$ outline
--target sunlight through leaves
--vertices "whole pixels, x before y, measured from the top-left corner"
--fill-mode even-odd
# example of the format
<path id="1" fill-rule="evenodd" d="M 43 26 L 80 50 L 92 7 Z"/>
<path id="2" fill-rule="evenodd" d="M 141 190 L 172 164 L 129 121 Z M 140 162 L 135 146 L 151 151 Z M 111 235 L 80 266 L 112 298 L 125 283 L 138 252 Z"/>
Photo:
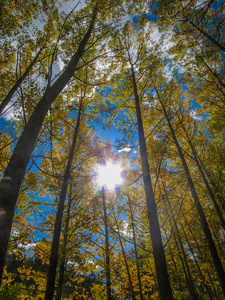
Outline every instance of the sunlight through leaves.
<path id="1" fill-rule="evenodd" d="M 97 184 L 102 187 L 103 186 L 109 190 L 112 190 L 117 186 L 122 184 L 123 179 L 121 176 L 122 171 L 123 171 L 122 167 L 118 164 L 113 164 L 112 162 L 108 162 L 104 165 L 99 165 L 97 168 Z"/>

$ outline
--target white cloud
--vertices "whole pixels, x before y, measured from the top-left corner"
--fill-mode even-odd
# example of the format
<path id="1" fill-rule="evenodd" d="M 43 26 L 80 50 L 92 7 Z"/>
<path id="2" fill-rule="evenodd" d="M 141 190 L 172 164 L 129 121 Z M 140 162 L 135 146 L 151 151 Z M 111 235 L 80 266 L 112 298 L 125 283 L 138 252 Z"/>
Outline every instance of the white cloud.
<path id="1" fill-rule="evenodd" d="M 111 63 L 110 62 L 110 55 L 108 55 L 107 58 L 99 58 L 99 59 L 95 61 L 95 68 L 99 71 L 95 73 L 95 80 L 99 79 L 103 79 L 102 78 L 104 74 L 106 75 Z M 107 49 L 106 47 L 106 52 L 109 51 L 108 47 Z M 110 75 L 112 76 L 111 73 Z M 113 73 L 115 73 L 114 71 Z"/>
<path id="2" fill-rule="evenodd" d="M 99 265 L 95 265 L 95 264 L 92 260 L 88 260 L 87 259 L 86 264 L 90 266 L 90 265 L 94 265 L 92 266 L 97 270 L 101 269 L 100 268 L 100 266 Z"/>
<path id="3" fill-rule="evenodd" d="M 36 245 L 36 243 L 29 243 L 25 245 L 24 245 L 20 243 L 19 245 L 18 243 L 18 248 L 22 248 L 26 250 L 33 249 Z"/>
<path id="4" fill-rule="evenodd" d="M 15 229 L 11 231 L 11 236 L 14 237 L 18 237 L 19 235 L 19 230 Z"/>
<path id="5" fill-rule="evenodd" d="M 146 107 L 153 107 L 153 109 L 158 102 L 158 100 L 156 98 L 156 94 L 154 91 L 152 94 L 153 98 L 149 98 L 149 99 L 143 102 L 143 105 Z"/>
<path id="6" fill-rule="evenodd" d="M 128 222 L 124 220 L 123 223 L 123 230 L 120 230 L 120 234 L 122 234 L 127 237 L 132 237 L 132 234 L 130 230 L 128 230 Z"/>
<path id="7" fill-rule="evenodd" d="M 164 68 L 166 75 L 166 76 L 168 79 L 169 81 L 173 76 L 173 69 L 169 66 L 167 64 L 165 68 Z"/>
<path id="8" fill-rule="evenodd" d="M 174 42 L 172 42 L 173 33 L 172 29 L 165 32 L 161 31 L 159 31 L 159 29 L 156 23 L 153 23 L 155 24 L 149 22 L 147 26 L 144 29 L 147 35 L 147 32 L 150 32 L 149 39 L 147 40 L 147 44 L 150 49 L 152 46 L 152 42 L 158 44 L 160 44 L 160 49 L 162 53 L 162 56 L 170 56 L 168 55 L 168 51 L 174 44 Z"/>
<path id="9" fill-rule="evenodd" d="M 132 17 L 128 14 L 127 14 L 122 18 L 121 23 L 121 28 L 123 28 L 123 27 L 127 21 L 132 21 Z"/>
<path id="10" fill-rule="evenodd" d="M 203 3 L 204 5 L 206 1 L 204 0 L 198 0 L 196 3 L 196 7 L 202 5 Z"/>
<path id="11" fill-rule="evenodd" d="M 86 5 L 86 1 L 84 0 L 71 0 L 67 1 L 66 0 L 63 4 L 62 2 L 62 6 L 59 10 L 64 12 L 68 14 L 76 5 L 75 11 L 74 9 L 75 12 L 80 10 L 84 8 Z"/>
<path id="12" fill-rule="evenodd" d="M 58 65 L 60 73 L 63 69 L 64 69 L 65 65 L 61 58 L 62 57 L 58 57 L 57 62 L 58 60 Z"/>
<path id="13" fill-rule="evenodd" d="M 131 150 L 131 148 L 127 147 L 125 147 L 117 151 L 120 153 L 123 152 L 130 152 Z"/>
<path id="14" fill-rule="evenodd" d="M 79 267 L 79 264 L 76 262 L 71 261 L 67 261 L 67 265 L 73 266 L 77 268 Z"/>
<path id="15" fill-rule="evenodd" d="M 14 100 L 11 100 L 7 106 L 5 108 L 2 114 L 2 117 L 7 120 L 9 121 L 13 120 L 17 120 L 16 115 L 15 117 L 14 106 L 13 106 L 15 102 Z M 20 112 L 22 112 L 22 108 L 21 107 Z M 17 111 L 18 113 L 19 108 Z"/>
<path id="16" fill-rule="evenodd" d="M 151 37 L 150 35 L 152 41 L 155 42 L 159 42 L 160 39 L 162 35 L 161 31 L 160 33 L 157 27 L 152 34 L 151 33 Z"/>
<path id="17" fill-rule="evenodd" d="M 195 110 L 190 110 L 190 115 L 193 119 L 197 120 L 201 120 L 203 119 L 199 116 L 198 115 Z"/>

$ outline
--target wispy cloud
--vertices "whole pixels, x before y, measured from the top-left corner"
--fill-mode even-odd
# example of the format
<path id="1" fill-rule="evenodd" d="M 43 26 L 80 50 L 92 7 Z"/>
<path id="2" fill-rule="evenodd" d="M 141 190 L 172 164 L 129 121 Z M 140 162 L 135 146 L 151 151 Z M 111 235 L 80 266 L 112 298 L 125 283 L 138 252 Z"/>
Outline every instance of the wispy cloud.
<path id="1" fill-rule="evenodd" d="M 18 243 L 18 248 L 22 248 L 26 250 L 34 249 L 36 245 L 36 243 L 29 243 L 25 245 L 24 245 L 20 243 L 19 245 Z"/>
<path id="2" fill-rule="evenodd" d="M 131 148 L 129 147 L 125 147 L 117 151 L 120 153 L 123 152 L 131 152 Z"/>
<path id="3" fill-rule="evenodd" d="M 190 115 L 193 119 L 198 120 L 202 120 L 202 117 L 198 116 L 198 115 L 195 110 L 190 110 Z"/>
<path id="4" fill-rule="evenodd" d="M 14 120 L 16 120 L 15 112 L 14 107 L 14 102 L 16 101 L 12 100 L 11 100 L 9 104 L 8 104 L 4 110 L 4 112 L 2 114 L 2 118 L 3 118 L 9 121 Z M 21 110 L 22 112 L 22 109 Z"/>
<path id="5" fill-rule="evenodd" d="M 121 232 L 124 236 L 128 237 L 131 237 L 132 236 L 131 232 L 128 228 L 128 222 L 124 220 L 123 223 L 123 230 L 120 230 L 120 234 Z"/>

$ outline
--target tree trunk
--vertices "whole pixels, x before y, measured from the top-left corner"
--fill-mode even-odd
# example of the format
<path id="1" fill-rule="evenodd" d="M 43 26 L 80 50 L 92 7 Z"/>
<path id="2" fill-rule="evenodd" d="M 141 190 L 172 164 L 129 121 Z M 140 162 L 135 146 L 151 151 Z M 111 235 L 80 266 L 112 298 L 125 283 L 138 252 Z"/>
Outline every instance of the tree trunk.
<path id="1" fill-rule="evenodd" d="M 197 260 L 194 252 L 189 240 L 185 231 L 182 224 L 181 224 L 184 235 L 188 244 L 189 250 L 190 251 L 192 256 L 194 259 L 196 265 L 198 269 L 199 273 L 201 277 L 205 288 L 208 294 L 210 299 L 212 300 L 212 296 L 208 286 L 205 282 L 205 278 L 199 265 L 198 260 Z"/>
<path id="2" fill-rule="evenodd" d="M 60 300 L 61 298 L 62 293 L 63 289 L 64 277 L 65 264 L 66 258 L 66 249 L 68 237 L 68 233 L 70 217 L 70 212 L 72 200 L 71 191 L 71 183 L 70 185 L 70 189 L 68 205 L 67 210 L 66 224 L 65 225 L 63 243 L 62 252 L 62 256 L 60 260 L 59 269 L 59 277 L 58 282 L 56 295 L 55 300 Z"/>
<path id="3" fill-rule="evenodd" d="M 202 207 L 197 194 L 191 175 L 184 156 L 181 148 L 176 137 L 175 133 L 171 124 L 170 119 L 165 109 L 165 107 L 161 99 L 157 89 L 156 90 L 157 94 L 160 102 L 162 106 L 164 114 L 166 118 L 173 139 L 180 157 L 190 189 L 193 198 L 199 215 L 203 230 L 205 234 L 208 244 L 209 249 L 216 269 L 219 280 L 224 295 L 225 297 L 225 275 L 223 267 L 220 259 L 214 242 L 211 233 Z"/>
<path id="4" fill-rule="evenodd" d="M 161 300 L 172 300 L 173 298 L 172 292 L 170 284 L 165 256 L 161 235 L 158 217 L 156 205 L 150 176 L 150 172 L 148 160 L 147 149 L 144 134 L 143 124 L 142 119 L 139 100 L 139 97 L 137 89 L 135 75 L 132 63 L 131 65 L 132 77 L 134 93 L 136 112 L 137 121 L 138 127 L 139 141 L 142 169 L 146 199 L 147 209 L 148 218 L 150 227 L 150 233 L 153 249 L 153 253 L 156 269 L 157 281 L 158 279 L 159 292 Z"/>
<path id="5" fill-rule="evenodd" d="M 10 90 L 7 95 L 3 100 L 0 105 L 0 115 L 1 115 L 3 111 L 10 101 L 16 91 L 17 90 L 28 75 L 38 59 L 39 55 L 40 55 L 44 48 L 43 46 L 38 52 L 32 61 L 31 61 L 26 70 L 22 75 L 16 82 Z"/>
<path id="6" fill-rule="evenodd" d="M 109 250 L 109 246 L 108 229 L 107 214 L 106 210 L 105 195 L 105 191 L 103 186 L 102 188 L 103 208 L 104 212 L 104 217 L 105 235 L 105 262 L 106 268 L 105 266 L 106 278 L 106 282 L 107 296 L 107 300 L 112 300 L 111 293 L 111 286 L 110 263 Z"/>
<path id="7" fill-rule="evenodd" d="M 52 86 L 47 89 L 42 98 L 36 106 L 20 138 L 17 143 L 1 182 L 0 187 L 0 238 L 1 242 L 0 253 L 0 283 L 1 283 L 8 243 L 12 225 L 15 208 L 20 187 L 22 183 L 25 174 L 26 168 L 35 145 L 35 143 L 47 113 L 51 105 L 59 94 L 64 88 L 76 71 L 77 65 L 85 50 L 85 48 L 93 30 L 97 14 L 97 10 L 95 9 L 89 28 L 81 42 L 76 52 L 72 57 L 66 68 L 60 77 L 55 82 Z"/>
<path id="8" fill-rule="evenodd" d="M 132 212 L 131 202 L 129 197 L 128 195 L 128 200 L 130 212 L 131 220 L 132 231 L 134 247 L 135 257 L 137 272 L 138 281 L 139 289 L 140 300 L 143 300 L 143 296 L 141 280 L 140 270 L 138 254 L 136 242 L 136 237 L 134 225 L 133 210 Z"/>
<path id="9" fill-rule="evenodd" d="M 198 252 L 200 256 L 202 261 L 205 263 L 206 261 L 205 257 L 204 259 L 204 254 L 202 252 L 201 247 L 202 249 L 201 245 L 199 245 L 195 235 L 193 234 L 192 229 L 185 216 L 184 215 L 184 219 L 186 223 L 186 224 L 184 225 L 188 227 L 188 231 L 191 235 L 191 239 L 195 242 L 196 247 L 195 247 L 196 249 L 193 250 L 195 252 L 195 256 L 196 256 L 196 250 L 197 248 L 197 252 Z M 215 282 L 214 277 L 213 279 L 211 275 L 212 273 L 207 270 L 207 272 L 209 279 L 210 283 L 208 282 L 206 282 L 206 285 L 209 289 L 210 285 L 211 285 L 213 289 L 214 293 L 213 297 L 217 299 L 218 299 L 218 297 L 214 282 Z M 199 257 L 195 258 L 197 262 L 198 260 L 199 262 Z M 185 229 L 183 228 L 183 233 Z M 220 292 L 219 290 L 219 294 L 221 294 Z M 182 223 L 181 226 L 183 227 Z M 188 241 L 188 238 L 187 239 Z M 204 249 L 203 250 L 204 252 Z M 198 264 L 199 266 L 199 263 Z M 200 269 L 200 266 L 199 267 Z"/>
<path id="10" fill-rule="evenodd" d="M 46 289 L 45 294 L 45 300 L 52 300 L 54 295 L 54 291 L 56 272 L 58 260 L 58 255 L 59 243 L 62 221 L 64 208 L 64 204 L 66 199 L 67 188 L 69 183 L 71 169 L 73 158 L 74 153 L 77 140 L 78 132 L 80 124 L 80 120 L 82 107 L 82 100 L 79 105 L 79 109 L 76 126 L 74 133 L 73 139 L 65 172 L 63 179 L 63 182 L 59 200 L 55 223 L 54 227 L 53 238 L 51 249 L 50 259 L 48 273 Z"/>
<path id="11" fill-rule="evenodd" d="M 196 25 L 191 21 L 189 19 L 190 24 L 202 34 L 208 39 L 216 46 L 222 51 L 225 52 L 225 47 L 217 41 L 206 32 Z"/>
<path id="12" fill-rule="evenodd" d="M 182 286 L 183 285 L 181 284 L 185 282 L 182 282 L 180 276 L 179 277 L 179 272 L 177 266 L 176 260 L 175 260 L 173 251 L 170 245 L 168 245 L 168 246 L 170 253 L 172 261 L 174 265 L 175 271 L 178 277 L 179 286 L 178 290 L 182 292 L 184 290 Z M 181 261 L 182 264 L 182 258 L 180 258 Z M 180 257 L 180 255 L 178 256 Z"/>
<path id="13" fill-rule="evenodd" d="M 192 150 L 193 156 L 194 154 L 194 159 L 201 175 L 204 183 L 207 189 L 209 195 L 213 203 L 218 216 L 221 223 L 221 225 L 225 231 L 225 221 L 222 214 L 219 206 L 216 200 L 213 192 L 209 184 L 202 168 L 199 161 L 198 156 L 196 152 L 193 144 L 190 139 L 186 130 L 186 129 L 182 123 L 181 124 L 187 138 L 187 140 Z"/>
<path id="14" fill-rule="evenodd" d="M 174 239 L 175 239 L 176 246 L 178 250 L 182 265 L 185 275 L 190 294 L 190 299 L 196 300 L 199 299 L 199 296 L 196 291 L 188 263 L 187 257 L 181 238 L 177 224 L 170 202 L 166 188 L 164 183 L 163 182 L 163 187 L 168 205 L 170 210 L 170 213 L 172 216 L 173 223 L 175 227 Z M 166 210 L 169 216 L 169 213 L 166 207 Z M 181 250 L 182 256 L 180 253 L 180 248 Z M 178 242 L 177 240 L 178 238 Z"/>
<path id="15" fill-rule="evenodd" d="M 116 217 L 115 211 L 113 211 L 114 213 L 114 217 L 116 221 L 117 227 L 117 232 L 116 232 L 118 236 L 121 248 L 121 249 L 123 256 L 127 272 L 128 278 L 131 294 L 132 300 L 133 300 L 137 299 L 135 297 L 135 293 L 133 289 L 131 276 L 130 273 L 128 264 L 126 255 L 123 245 L 120 233 L 119 228 Z"/>

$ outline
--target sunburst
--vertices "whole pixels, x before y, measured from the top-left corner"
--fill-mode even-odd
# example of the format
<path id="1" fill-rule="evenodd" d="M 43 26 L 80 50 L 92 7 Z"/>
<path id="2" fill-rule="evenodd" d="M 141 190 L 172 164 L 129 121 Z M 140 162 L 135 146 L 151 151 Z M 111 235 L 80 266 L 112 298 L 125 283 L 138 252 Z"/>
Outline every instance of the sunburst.
<path id="1" fill-rule="evenodd" d="M 109 161 L 104 165 L 99 165 L 97 168 L 97 184 L 102 187 L 104 187 L 108 190 L 112 190 L 116 187 L 121 185 L 123 180 L 123 179 L 121 176 L 121 174 L 123 170 L 120 164 L 113 164 L 113 163 Z"/>

